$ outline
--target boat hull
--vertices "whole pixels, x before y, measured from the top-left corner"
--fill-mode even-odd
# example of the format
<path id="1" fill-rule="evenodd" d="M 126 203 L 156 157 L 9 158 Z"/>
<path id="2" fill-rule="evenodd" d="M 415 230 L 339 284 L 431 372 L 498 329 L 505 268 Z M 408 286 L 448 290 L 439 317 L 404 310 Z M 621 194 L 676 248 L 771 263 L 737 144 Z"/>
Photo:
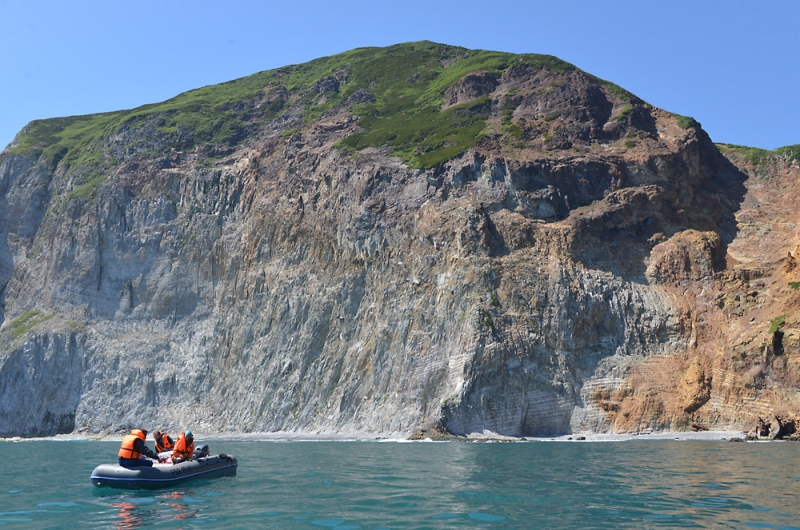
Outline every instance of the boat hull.
<path id="1" fill-rule="evenodd" d="M 227 455 L 219 454 L 200 458 L 176 464 L 155 464 L 151 467 L 140 467 L 128 468 L 115 464 L 103 464 L 96 467 L 90 477 L 92 482 L 95 486 L 127 489 L 155 489 L 175 486 L 192 480 L 217 478 L 227 476 L 235 476 L 238 465 L 237 459 Z"/>

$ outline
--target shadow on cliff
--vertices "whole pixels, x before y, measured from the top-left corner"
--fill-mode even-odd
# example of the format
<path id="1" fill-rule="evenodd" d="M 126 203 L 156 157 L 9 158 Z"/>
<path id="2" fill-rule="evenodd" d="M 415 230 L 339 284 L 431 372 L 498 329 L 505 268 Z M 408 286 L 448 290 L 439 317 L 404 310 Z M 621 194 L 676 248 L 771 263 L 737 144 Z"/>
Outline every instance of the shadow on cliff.
<path id="1" fill-rule="evenodd" d="M 651 281 L 645 274 L 652 249 L 672 236 L 688 230 L 717 233 L 720 243 L 712 249 L 709 273 L 725 269 L 725 254 L 738 233 L 736 215 L 745 199 L 747 176 L 708 143 L 714 152 L 705 155 L 709 171 L 701 172 L 694 188 L 650 184 L 622 188 L 575 214 L 574 210 L 558 223 L 574 223 L 567 246 L 568 257 L 592 269 L 612 274 L 613 280 L 599 273 L 594 290 L 581 289 L 586 276 L 568 262 L 561 269 L 564 298 L 548 292 L 542 307 L 555 307 L 562 316 L 563 329 L 556 329 L 533 314 L 530 323 L 517 320 L 528 312 L 523 308 L 486 308 L 492 332 L 480 335 L 488 341 L 475 356 L 482 361 L 471 368 L 472 375 L 466 382 L 461 399 L 446 403 L 442 410 L 442 424 L 455 435 L 488 430 L 504 435 L 549 436 L 571 433 L 575 423 L 601 429 L 605 417 L 592 406 L 594 390 L 584 384 L 605 370 L 602 365 L 618 351 L 640 355 L 667 346 L 677 331 L 669 328 L 667 315 L 648 305 L 645 285 Z M 486 224 L 491 258 L 501 257 L 509 252 L 505 239 L 492 222 Z M 572 418 L 577 409 L 586 418 Z M 490 356 L 483 352 L 493 342 Z M 527 331 L 517 336 L 514 327 Z M 506 389 L 497 396 L 496 388 Z"/>
<path id="2" fill-rule="evenodd" d="M 616 204 L 601 204 L 590 214 L 573 220 L 574 234 L 569 246 L 569 254 L 587 267 L 611 273 L 628 281 L 644 284 L 649 283 L 645 273 L 652 250 L 658 244 L 683 231 L 714 232 L 720 237 L 720 244 L 713 252 L 711 265 L 715 273 L 725 269 L 727 248 L 738 234 L 736 216 L 745 197 L 747 176 L 721 154 L 717 153 L 717 157 L 709 171 L 714 176 L 697 184 L 696 188 L 683 188 L 679 182 L 669 188 L 653 185 L 636 188 L 626 188 L 615 194 L 609 196 Z"/>
<path id="3" fill-rule="evenodd" d="M 14 265 L 13 257 L 8 246 L 8 234 L 4 231 L 0 233 L 0 326 L 2 326 L 5 320 L 5 304 L 6 300 L 7 286 L 12 277 Z"/>
<path id="4" fill-rule="evenodd" d="M 727 208 L 723 209 L 723 214 L 718 231 L 722 244 L 721 262 L 714 264 L 719 267 L 724 267 L 724 258 L 728 247 L 736 237 L 739 231 L 736 214 L 740 210 L 747 191 L 745 184 L 749 177 L 724 156 L 720 155 L 722 173 L 721 184 L 724 190 L 723 196 L 727 202 Z"/>

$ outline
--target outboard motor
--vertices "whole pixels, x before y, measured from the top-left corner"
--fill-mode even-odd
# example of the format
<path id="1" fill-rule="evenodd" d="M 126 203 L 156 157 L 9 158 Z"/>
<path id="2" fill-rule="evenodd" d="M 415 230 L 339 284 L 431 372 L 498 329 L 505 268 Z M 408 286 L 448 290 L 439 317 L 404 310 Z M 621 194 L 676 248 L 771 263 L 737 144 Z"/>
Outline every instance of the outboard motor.
<path id="1" fill-rule="evenodd" d="M 203 446 L 196 447 L 193 454 L 193 459 L 196 459 L 208 456 L 209 454 L 209 449 L 208 445 L 201 445 Z"/>

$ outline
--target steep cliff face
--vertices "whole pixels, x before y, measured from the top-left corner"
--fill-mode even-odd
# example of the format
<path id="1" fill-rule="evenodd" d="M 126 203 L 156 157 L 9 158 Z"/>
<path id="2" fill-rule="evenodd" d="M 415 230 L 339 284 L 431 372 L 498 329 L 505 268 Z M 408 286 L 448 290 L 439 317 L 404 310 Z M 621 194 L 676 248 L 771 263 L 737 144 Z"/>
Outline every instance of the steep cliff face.
<path id="1" fill-rule="evenodd" d="M 794 411 L 797 340 L 791 272 L 775 272 L 798 243 L 792 207 L 798 174 L 790 156 L 774 155 L 768 178 L 755 176 L 734 149 L 727 159 L 693 120 L 670 114 L 552 57 L 473 51 L 424 42 L 379 49 L 364 49 L 184 94 L 165 103 L 119 113 L 33 122 L 0 157 L 0 408 L 0 436 L 113 431 L 136 425 L 191 428 L 198 431 L 356 431 L 408 433 L 433 427 L 459 434 L 487 430 L 510 435 L 685 429 L 698 420 L 715 427 L 738 427 L 775 406 Z M 759 221 L 775 231 L 750 234 L 749 202 L 769 205 L 777 188 L 784 206 Z M 762 313 L 738 310 L 757 280 L 782 274 L 780 292 L 755 289 Z M 763 351 L 776 304 L 783 304 L 781 355 Z"/>
<path id="2" fill-rule="evenodd" d="M 601 397 L 611 411 L 605 419 L 617 430 L 634 430 L 661 417 L 690 418 L 693 425 L 703 427 L 752 428 L 759 417 L 769 423 L 776 415 L 785 423 L 798 425 L 798 384 L 800 380 L 800 336 L 797 319 L 800 279 L 796 258 L 800 245 L 797 203 L 800 190 L 800 146 L 782 148 L 772 152 L 722 144 L 718 148 L 747 175 L 744 198 L 735 212 L 735 233 L 727 245 L 684 233 L 654 248 L 648 272 L 666 266 L 671 272 L 668 285 L 691 322 L 690 348 L 680 355 L 649 359 L 632 370 L 618 390 L 604 393 Z M 724 261 L 716 274 L 705 277 L 698 272 L 712 254 Z"/>

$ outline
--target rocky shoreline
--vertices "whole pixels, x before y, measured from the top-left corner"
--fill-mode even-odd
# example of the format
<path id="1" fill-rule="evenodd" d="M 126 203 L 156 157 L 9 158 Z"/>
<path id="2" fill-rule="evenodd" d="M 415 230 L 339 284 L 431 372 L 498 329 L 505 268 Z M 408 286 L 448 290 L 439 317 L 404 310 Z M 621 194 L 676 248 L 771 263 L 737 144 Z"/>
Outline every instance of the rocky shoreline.
<path id="1" fill-rule="evenodd" d="M 354 441 L 375 442 L 394 442 L 398 443 L 415 442 L 563 442 L 575 441 L 596 442 L 623 442 L 640 440 L 691 441 L 783 441 L 766 438 L 755 438 L 738 431 L 705 431 L 701 432 L 665 432 L 634 434 L 614 434 L 580 433 L 550 437 L 518 437 L 504 436 L 493 432 L 473 433 L 463 436 L 441 433 L 416 433 L 410 436 L 394 434 L 358 433 L 309 433 L 287 432 L 259 433 L 195 433 L 196 439 L 204 442 L 219 441 L 297 442 L 350 442 Z M 123 439 L 121 434 L 113 434 L 98 436 L 79 434 L 64 434 L 48 437 L 24 438 L 18 437 L 0 438 L 0 442 L 55 441 L 117 441 Z M 800 441 L 799 436 L 792 436 L 782 439 L 788 441 Z"/>

